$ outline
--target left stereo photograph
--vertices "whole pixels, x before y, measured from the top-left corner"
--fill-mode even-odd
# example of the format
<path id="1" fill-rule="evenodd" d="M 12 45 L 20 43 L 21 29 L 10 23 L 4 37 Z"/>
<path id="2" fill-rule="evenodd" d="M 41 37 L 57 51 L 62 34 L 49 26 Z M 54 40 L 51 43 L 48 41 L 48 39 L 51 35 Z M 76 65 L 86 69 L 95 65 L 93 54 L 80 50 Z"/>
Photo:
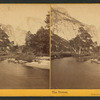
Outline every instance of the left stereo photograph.
<path id="1" fill-rule="evenodd" d="M 50 48 L 50 21 L 50 5 L 46 4 L 0 4 L 0 89 L 48 89 L 49 87 L 49 78 L 50 62 L 50 58 L 49 54 Z"/>

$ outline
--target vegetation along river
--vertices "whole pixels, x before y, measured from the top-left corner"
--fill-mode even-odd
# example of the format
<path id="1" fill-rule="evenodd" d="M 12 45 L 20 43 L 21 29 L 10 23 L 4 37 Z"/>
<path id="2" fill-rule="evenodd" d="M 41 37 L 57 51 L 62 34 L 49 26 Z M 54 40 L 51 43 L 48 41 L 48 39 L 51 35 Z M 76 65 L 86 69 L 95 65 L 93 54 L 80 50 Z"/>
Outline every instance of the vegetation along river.
<path id="1" fill-rule="evenodd" d="M 64 58 L 52 60 L 51 69 L 51 74 L 52 72 L 51 76 L 52 88 L 59 89 L 100 89 L 100 63 L 90 62 L 92 61 L 88 60 L 84 62 L 77 61 L 77 59 L 72 57 L 66 57 Z"/>
<path id="2" fill-rule="evenodd" d="M 49 70 L 45 69 L 42 69 L 34 67 L 33 68 L 28 66 L 25 66 L 21 64 L 9 63 L 5 60 L 5 61 L 0 62 L 0 89 L 44 89 L 49 87 L 48 80 L 49 82 Z"/>

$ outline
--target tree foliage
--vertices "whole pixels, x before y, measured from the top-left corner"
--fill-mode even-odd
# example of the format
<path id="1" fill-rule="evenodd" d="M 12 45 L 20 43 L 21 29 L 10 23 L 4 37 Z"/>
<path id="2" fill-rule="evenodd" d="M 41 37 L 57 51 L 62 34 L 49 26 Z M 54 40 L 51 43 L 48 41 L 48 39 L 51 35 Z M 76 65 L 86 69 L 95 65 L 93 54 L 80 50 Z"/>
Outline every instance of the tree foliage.
<path id="1" fill-rule="evenodd" d="M 10 45 L 9 36 L 4 32 L 5 31 L 0 28 L 0 53 L 2 54 L 4 51 L 5 53 L 9 51 L 10 47 Z"/>
<path id="2" fill-rule="evenodd" d="M 81 53 L 85 54 L 83 53 L 88 53 L 93 50 L 93 44 L 94 44 L 91 38 L 92 38 L 90 34 L 85 30 L 83 29 L 85 28 L 81 27 L 79 29 L 80 34 L 76 36 L 76 37 L 69 41 L 69 43 L 71 47 L 72 51 L 73 51 L 77 54 L 83 54 Z"/>
<path id="3" fill-rule="evenodd" d="M 28 51 L 32 51 L 36 53 L 44 53 L 49 54 L 49 30 L 48 29 L 44 29 L 42 26 L 37 32 L 36 34 L 29 34 L 29 31 L 26 37 L 26 46 L 25 49 L 26 47 Z"/>
<path id="4" fill-rule="evenodd" d="M 34 34 L 32 34 L 29 30 L 27 33 L 25 41 L 25 46 L 23 50 L 23 52 L 32 52 L 36 54 L 44 54 L 49 55 L 49 47 L 50 33 L 50 27 L 49 29 L 50 25 L 50 23 L 49 16 L 50 18 L 49 14 L 47 14 L 46 19 L 45 21 L 46 25 L 45 27 L 40 27 L 40 29 Z"/>
<path id="5" fill-rule="evenodd" d="M 47 28 L 49 29 L 50 27 L 50 13 L 48 11 L 48 14 L 46 16 L 46 21 L 45 19 L 46 27 Z"/>

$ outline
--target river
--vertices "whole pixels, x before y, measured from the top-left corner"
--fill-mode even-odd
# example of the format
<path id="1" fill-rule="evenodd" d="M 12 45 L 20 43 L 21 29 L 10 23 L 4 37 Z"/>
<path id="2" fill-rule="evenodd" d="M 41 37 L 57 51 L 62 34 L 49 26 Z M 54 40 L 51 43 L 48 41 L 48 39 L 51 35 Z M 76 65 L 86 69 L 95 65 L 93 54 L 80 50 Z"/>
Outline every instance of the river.
<path id="1" fill-rule="evenodd" d="M 65 57 L 67 58 L 64 58 L 52 60 L 51 67 L 52 65 L 51 70 L 51 82 L 52 88 L 57 89 L 100 89 L 100 64 L 92 63 L 90 61 L 82 62 L 78 62 L 75 58 L 69 57 Z"/>
<path id="2" fill-rule="evenodd" d="M 21 64 L 9 63 L 7 61 L 3 61 L 1 62 L 0 63 L 0 89 L 45 89 L 49 88 L 49 70 L 45 69 L 34 68 L 27 66 L 25 66 Z"/>

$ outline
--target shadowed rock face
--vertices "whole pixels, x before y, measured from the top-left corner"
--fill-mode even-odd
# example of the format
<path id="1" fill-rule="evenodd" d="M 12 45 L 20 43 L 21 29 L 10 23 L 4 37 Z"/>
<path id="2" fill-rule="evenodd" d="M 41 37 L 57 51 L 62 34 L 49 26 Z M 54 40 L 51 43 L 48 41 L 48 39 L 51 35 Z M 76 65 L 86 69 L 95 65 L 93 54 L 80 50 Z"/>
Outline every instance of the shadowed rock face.
<path id="1" fill-rule="evenodd" d="M 95 26 L 91 25 L 87 25 L 70 16 L 67 11 L 64 10 L 66 9 L 56 8 L 52 7 L 51 12 L 51 29 L 53 33 L 67 40 L 72 40 L 70 39 L 74 38 L 79 34 L 81 33 L 77 30 L 79 30 L 79 27 L 83 27 L 87 32 L 90 32 L 88 33 L 92 36 L 92 40 L 94 41 L 97 41 L 98 44 L 100 44 L 100 42 L 98 38 L 98 35 L 100 34 L 98 34 L 100 30 L 98 30 Z"/>

